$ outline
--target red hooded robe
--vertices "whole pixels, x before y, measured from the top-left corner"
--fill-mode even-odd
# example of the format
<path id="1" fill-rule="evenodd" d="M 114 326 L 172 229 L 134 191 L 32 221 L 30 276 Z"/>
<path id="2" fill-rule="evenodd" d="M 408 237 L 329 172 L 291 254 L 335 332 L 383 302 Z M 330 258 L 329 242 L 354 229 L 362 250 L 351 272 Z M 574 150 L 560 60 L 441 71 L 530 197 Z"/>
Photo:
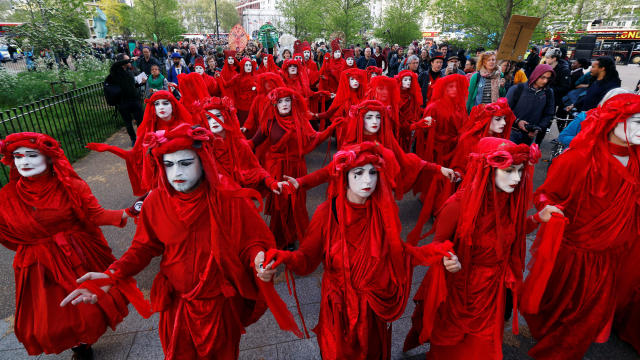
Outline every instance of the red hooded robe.
<path id="1" fill-rule="evenodd" d="M 225 88 L 229 96 L 234 100 L 234 104 L 237 110 L 238 118 L 242 127 L 248 116 L 253 100 L 257 93 L 256 77 L 254 73 L 254 66 L 250 58 L 244 58 L 240 63 L 240 69 L 241 73 L 237 75 L 229 81 L 225 83 Z M 252 63 L 252 70 L 249 74 L 243 70 L 247 62 Z"/>
<path id="2" fill-rule="evenodd" d="M 398 140 L 402 148 L 406 152 L 410 152 L 412 140 L 411 133 L 411 125 L 418 121 L 422 112 L 422 99 L 421 90 L 418 81 L 418 76 L 414 71 L 408 70 L 404 70 L 395 76 L 400 90 L 400 98 L 399 113 L 400 127 L 398 136 Z M 409 77 L 411 80 L 411 84 L 409 89 L 402 89 L 402 81 L 405 77 Z"/>

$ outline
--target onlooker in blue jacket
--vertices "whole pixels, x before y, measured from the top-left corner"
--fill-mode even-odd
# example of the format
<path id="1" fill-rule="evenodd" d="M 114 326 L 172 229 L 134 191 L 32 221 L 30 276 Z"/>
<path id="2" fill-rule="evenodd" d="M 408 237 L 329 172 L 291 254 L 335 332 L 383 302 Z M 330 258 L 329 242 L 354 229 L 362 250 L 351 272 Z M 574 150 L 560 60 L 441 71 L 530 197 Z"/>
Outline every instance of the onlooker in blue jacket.
<path id="1" fill-rule="evenodd" d="M 181 65 L 182 57 L 180 53 L 172 53 L 171 57 L 173 61 L 174 65 L 172 65 L 168 72 L 167 80 L 171 83 L 178 85 L 178 75 L 182 73 L 186 74 L 190 73 L 188 67 Z"/>
<path id="2" fill-rule="evenodd" d="M 610 57 L 599 57 L 592 63 L 591 70 L 591 83 L 587 89 L 586 94 L 578 100 L 575 104 L 567 106 L 565 110 L 569 111 L 574 108 L 580 111 L 587 111 L 596 107 L 608 91 L 621 86 L 621 81 L 615 66 L 614 60 Z"/>

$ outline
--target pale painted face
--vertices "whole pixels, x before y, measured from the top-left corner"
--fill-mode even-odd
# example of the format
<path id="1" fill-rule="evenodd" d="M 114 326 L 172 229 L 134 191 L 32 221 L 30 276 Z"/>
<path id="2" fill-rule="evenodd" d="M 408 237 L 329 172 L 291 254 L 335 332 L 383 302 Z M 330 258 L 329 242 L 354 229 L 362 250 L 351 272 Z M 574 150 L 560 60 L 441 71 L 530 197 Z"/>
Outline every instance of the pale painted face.
<path id="1" fill-rule="evenodd" d="M 39 150 L 26 147 L 20 147 L 13 151 L 14 163 L 20 175 L 24 177 L 32 177 L 41 174 L 46 171 L 47 168 L 48 158 L 39 151 Z"/>
<path id="2" fill-rule="evenodd" d="M 302 61 L 302 56 L 298 55 L 297 54 L 294 58 L 294 60 Z"/>
<path id="3" fill-rule="evenodd" d="M 266 67 L 268 64 L 268 57 L 263 57 L 263 65 Z"/>
<path id="4" fill-rule="evenodd" d="M 163 154 L 163 161 L 167 179 L 171 186 L 177 191 L 187 193 L 195 189 L 199 183 L 203 175 L 202 166 L 199 158 L 193 150 L 185 149 L 173 153 Z"/>
<path id="5" fill-rule="evenodd" d="M 195 66 L 195 72 L 201 75 L 205 72 L 205 71 L 204 67 L 200 66 Z"/>
<path id="6" fill-rule="evenodd" d="M 304 60 L 307 61 L 310 59 L 311 53 L 309 50 L 304 50 L 303 52 Z"/>
<path id="7" fill-rule="evenodd" d="M 171 118 L 172 114 L 172 106 L 171 102 L 167 99 L 160 99 L 155 101 L 154 100 L 154 104 L 156 115 L 162 120 L 167 121 Z"/>
<path id="8" fill-rule="evenodd" d="M 289 66 L 288 69 L 288 73 L 291 75 L 296 75 L 298 73 L 298 69 L 297 66 Z"/>
<path id="9" fill-rule="evenodd" d="M 406 76 L 402 78 L 402 89 L 406 90 L 410 88 L 411 86 L 411 77 L 407 76 Z"/>
<path id="10" fill-rule="evenodd" d="M 349 79 L 349 84 L 352 89 L 358 89 L 360 85 L 359 80 L 358 82 L 357 78 L 351 77 Z"/>
<path id="11" fill-rule="evenodd" d="M 212 117 L 207 114 L 207 118 L 211 132 L 218 135 L 219 134 L 224 130 L 223 126 L 214 118 Z M 208 112 L 216 116 L 220 121 L 220 122 L 224 123 L 224 118 L 220 110 L 216 109 L 210 109 L 212 110 L 208 110 Z"/>
<path id="12" fill-rule="evenodd" d="M 491 122 L 489 131 L 494 134 L 502 134 L 506 125 L 506 121 L 505 116 L 493 116 Z"/>
<path id="13" fill-rule="evenodd" d="M 252 68 L 253 66 L 251 62 L 249 61 L 247 61 L 244 66 L 244 69 L 245 73 L 250 73 L 252 72 Z"/>
<path id="14" fill-rule="evenodd" d="M 627 119 L 625 123 L 621 122 L 617 124 L 613 131 L 615 136 L 624 142 L 627 142 L 631 145 L 640 145 L 640 113 L 638 113 L 633 115 Z M 626 132 L 625 129 L 625 124 L 626 122 Z"/>
<path id="15" fill-rule="evenodd" d="M 504 169 L 497 168 L 495 172 L 495 186 L 500 190 L 507 193 L 513 193 L 517 187 L 520 182 L 522 178 L 524 168 L 524 164 L 519 164 L 515 165 L 512 165 Z"/>
<path id="16" fill-rule="evenodd" d="M 346 59 L 346 64 L 349 66 L 353 66 L 354 62 L 354 59 L 351 57 L 350 57 Z"/>
<path id="17" fill-rule="evenodd" d="M 348 171 L 348 186 L 352 193 L 363 199 L 368 198 L 375 190 L 378 178 L 378 170 L 371 164 L 365 164 L 365 165 L 354 168 Z"/>
<path id="18" fill-rule="evenodd" d="M 367 111 L 364 116 L 364 127 L 365 131 L 371 134 L 375 134 L 379 131 L 381 122 L 381 116 L 380 112 L 376 111 Z"/>
<path id="19" fill-rule="evenodd" d="M 283 116 L 291 113 L 292 104 L 292 100 L 291 97 L 285 97 L 278 99 L 277 106 L 277 107 L 279 114 Z"/>
<path id="20" fill-rule="evenodd" d="M 334 50 L 333 55 L 334 59 L 339 59 L 341 56 L 341 51 L 339 50 L 335 51 Z"/>
<path id="21" fill-rule="evenodd" d="M 227 58 L 227 61 L 229 65 L 233 65 L 235 61 L 234 57 L 231 57 L 231 56 Z"/>

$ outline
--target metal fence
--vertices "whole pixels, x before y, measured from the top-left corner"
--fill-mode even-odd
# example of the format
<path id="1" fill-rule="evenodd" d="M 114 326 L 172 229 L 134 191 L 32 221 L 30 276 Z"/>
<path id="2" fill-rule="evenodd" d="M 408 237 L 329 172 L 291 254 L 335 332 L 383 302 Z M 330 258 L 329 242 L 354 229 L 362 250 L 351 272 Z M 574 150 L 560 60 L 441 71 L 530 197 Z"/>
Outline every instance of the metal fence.
<path id="1" fill-rule="evenodd" d="M 97 83 L 50 97 L 28 104 L 15 107 L 9 110 L 0 111 L 0 138 L 4 138 L 9 134 L 19 132 L 36 132 L 48 134 L 59 141 L 68 159 L 72 162 L 89 152 L 84 146 L 90 142 L 101 142 L 116 131 L 122 126 L 122 122 L 114 107 L 107 105 L 103 93 L 103 83 Z M 0 165 L 0 184 L 4 185 L 8 180 L 8 168 Z"/>

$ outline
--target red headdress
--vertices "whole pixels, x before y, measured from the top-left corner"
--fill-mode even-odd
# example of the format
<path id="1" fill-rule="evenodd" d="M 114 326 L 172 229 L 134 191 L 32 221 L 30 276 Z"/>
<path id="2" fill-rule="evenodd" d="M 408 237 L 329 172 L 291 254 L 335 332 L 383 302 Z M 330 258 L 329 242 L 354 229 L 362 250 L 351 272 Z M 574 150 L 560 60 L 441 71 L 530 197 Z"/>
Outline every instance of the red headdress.
<path id="1" fill-rule="evenodd" d="M 349 48 L 342 50 L 342 55 L 344 59 L 350 58 L 354 58 L 354 50 Z"/>
<path id="2" fill-rule="evenodd" d="M 221 73 L 222 78 L 226 81 L 230 81 L 239 71 L 238 62 L 235 58 L 236 52 L 235 50 L 224 50 L 224 64 Z M 234 63 L 231 65 L 228 64 L 228 58 L 231 57 L 234 59 Z"/>
<path id="3" fill-rule="evenodd" d="M 257 72 L 257 74 L 267 73 L 266 72 L 278 73 L 281 71 L 280 70 L 274 61 L 273 55 L 269 54 L 264 54 L 262 57 L 262 61 Z M 267 65 L 265 68 L 264 63 L 264 58 L 267 58 Z"/>
<path id="4" fill-rule="evenodd" d="M 239 68 L 240 75 L 249 76 L 253 76 L 256 69 L 256 64 L 252 59 L 245 57 L 240 61 Z M 250 62 L 252 65 L 252 69 L 251 73 L 248 73 L 244 71 L 245 64 L 248 62 Z"/>
<path id="5" fill-rule="evenodd" d="M 311 126 L 309 121 L 310 115 L 304 97 L 292 89 L 285 87 L 273 89 L 267 96 L 271 105 L 265 108 L 265 113 L 260 117 L 263 119 L 275 119 L 281 128 L 288 132 L 294 132 L 298 139 L 298 150 L 300 155 L 304 154 L 302 146 L 310 142 L 310 139 L 315 135 L 315 131 Z M 277 109 L 277 104 L 278 100 L 289 96 L 292 100 L 292 107 L 291 114 L 284 116 L 280 115 Z M 264 134 L 268 133 L 269 121 L 263 121 L 260 125 Z M 307 141 L 302 140 L 307 137 Z"/>
<path id="6" fill-rule="evenodd" d="M 302 54 L 303 51 L 302 46 L 303 43 L 299 40 L 296 40 L 293 45 L 293 50 L 294 54 Z"/>
<path id="7" fill-rule="evenodd" d="M 227 97 L 220 98 L 218 97 L 209 97 L 197 103 L 199 110 L 198 117 L 199 125 L 208 130 L 209 126 L 207 115 L 215 119 L 224 129 L 227 134 L 233 136 L 240 136 L 241 134 L 239 123 L 237 117 L 236 110 L 231 99 Z M 219 110 L 225 121 L 221 121 L 209 111 L 215 109 Z"/>
<path id="8" fill-rule="evenodd" d="M 381 117 L 380 127 L 375 137 L 377 142 L 388 148 L 392 148 L 392 143 L 394 140 L 391 107 L 385 105 L 379 101 L 375 100 L 365 100 L 360 103 L 351 107 L 350 112 L 350 119 L 348 122 L 347 132 L 344 143 L 347 144 L 356 144 L 372 140 L 368 140 L 364 133 L 364 116 L 369 111 L 376 111 L 380 113 Z"/>
<path id="9" fill-rule="evenodd" d="M 397 81 L 395 79 L 384 76 L 377 76 L 372 78 L 369 84 L 366 98 L 372 100 L 377 100 L 388 106 L 391 106 L 392 110 L 392 116 L 394 131 L 395 134 L 399 128 L 399 119 L 398 119 L 400 100 L 400 92 Z"/>
<path id="10" fill-rule="evenodd" d="M 581 125 L 581 130 L 571 143 L 570 149 L 584 149 L 592 153 L 591 163 L 584 165 L 595 171 L 605 174 L 609 173 L 609 168 L 611 159 L 609 146 L 611 146 L 608 137 L 619 123 L 624 123 L 626 133 L 626 120 L 635 114 L 640 113 L 640 95 L 632 94 L 620 94 L 612 97 L 599 107 L 590 110 Z M 629 154 L 629 163 L 628 168 L 634 167 L 636 172 L 640 167 L 640 146 L 631 144 L 628 148 Z M 601 194 L 606 192 L 608 184 L 604 182 L 591 182 L 589 191 L 595 194 Z M 629 172 L 621 174 L 630 182 L 637 184 L 638 180 Z"/>
<path id="11" fill-rule="evenodd" d="M 76 214 L 84 221 L 85 215 L 91 211 L 84 206 L 81 196 L 76 192 L 77 187 L 73 184 L 79 181 L 84 182 L 77 174 L 66 157 L 63 150 L 58 142 L 51 137 L 45 134 L 30 132 L 23 132 L 10 134 L 0 143 L 0 150 L 3 157 L 1 162 L 10 168 L 10 184 L 13 183 L 19 193 L 29 194 L 31 191 L 27 187 L 31 185 L 24 182 L 15 165 L 13 152 L 18 148 L 23 147 L 37 150 L 43 155 L 49 158 L 51 166 L 46 171 L 60 182 L 76 210 Z M 54 184 L 47 180 L 46 184 Z"/>
<path id="12" fill-rule="evenodd" d="M 224 50 L 223 53 L 225 58 L 225 62 L 229 57 L 233 57 L 235 60 L 235 56 L 237 52 L 238 51 L 232 50 Z"/>
<path id="13" fill-rule="evenodd" d="M 336 51 L 341 50 L 340 41 L 339 37 L 330 42 L 330 44 L 332 53 Z"/>
<path id="14" fill-rule="evenodd" d="M 382 75 L 383 71 L 382 68 L 375 66 L 368 66 L 366 69 L 367 73 L 367 77 L 369 81 L 370 81 L 374 73 L 377 77 L 378 76 Z"/>
<path id="15" fill-rule="evenodd" d="M 405 129 L 417 121 L 422 112 L 421 106 L 423 102 L 421 89 L 418 83 L 418 77 L 416 73 L 410 70 L 404 70 L 395 76 L 398 86 L 400 90 L 401 102 L 399 105 L 399 121 Z M 399 138 L 401 143 L 407 151 L 410 146 L 411 134 L 403 131 Z M 406 90 L 402 88 L 402 81 L 405 77 L 409 77 L 411 80 L 410 88 Z"/>
<path id="16" fill-rule="evenodd" d="M 373 258 L 388 262 L 387 271 L 391 272 L 389 284 L 394 288 L 392 296 L 385 296 L 384 301 L 376 301 L 370 302 L 373 311 L 385 321 L 392 321 L 402 314 L 408 300 L 411 283 L 411 273 L 410 258 L 405 255 L 403 242 L 400 237 L 401 229 L 396 202 L 393 197 L 393 181 L 400 170 L 392 152 L 378 144 L 366 142 L 346 147 L 336 153 L 330 166 L 331 176 L 328 192 L 329 199 L 333 200 L 332 213 L 328 220 L 326 234 L 327 248 L 342 247 L 344 255 L 348 252 L 347 225 L 351 206 L 348 202 L 347 195 L 348 184 L 347 175 L 350 169 L 368 164 L 373 165 L 379 173 L 376 188 L 367 201 L 367 223 L 371 230 L 367 232 L 370 237 L 363 243 L 370 247 L 368 251 Z M 359 316 L 358 297 L 354 284 L 354 280 L 351 275 L 351 266 L 347 263 L 344 267 L 344 300 L 350 328 L 354 327 Z M 331 230 L 337 226 L 338 237 L 334 237 L 335 231 Z"/>
<path id="17" fill-rule="evenodd" d="M 434 102 L 442 99 L 447 101 L 441 102 L 441 106 L 450 106 L 454 108 L 466 107 L 466 102 L 468 95 L 469 82 L 466 77 L 466 76 L 458 74 L 452 74 L 441 78 L 435 83 L 432 95 L 432 97 L 428 102 Z M 452 83 L 455 83 L 457 88 L 457 96 L 453 99 L 449 98 L 445 92 L 447 86 Z"/>
<path id="18" fill-rule="evenodd" d="M 506 98 L 499 98 L 497 102 L 489 104 L 480 104 L 474 107 L 471 112 L 466 131 L 463 132 L 456 147 L 456 153 L 453 158 L 451 165 L 452 169 L 463 171 L 466 167 L 467 158 L 480 139 L 484 137 L 491 136 L 497 137 L 505 139 L 509 139 L 512 125 L 515 120 L 515 116 L 508 105 Z M 504 116 L 506 121 L 505 128 L 501 134 L 489 134 L 491 123 L 494 116 Z"/>
<path id="19" fill-rule="evenodd" d="M 201 101 L 210 96 L 205 81 L 201 75 L 194 72 L 195 73 L 183 74 L 178 74 L 179 89 L 181 97 L 180 101 L 183 105 L 190 113 L 194 114 L 198 112 L 197 106 L 194 108 L 194 103 Z"/>
<path id="20" fill-rule="evenodd" d="M 401 93 L 406 91 L 402 89 L 402 79 L 407 76 L 411 78 L 411 85 L 409 91 L 414 102 L 418 107 L 422 107 L 422 95 L 420 87 L 418 81 L 418 75 L 414 72 L 410 70 L 404 70 L 394 77 L 398 83 Z"/>
<path id="21" fill-rule="evenodd" d="M 345 104 L 349 105 L 345 111 L 348 111 L 349 106 L 356 105 L 365 98 L 366 90 L 367 92 L 367 82 L 366 71 L 354 68 L 352 69 L 348 69 L 342 72 L 336 94 L 331 107 L 337 107 Z M 350 78 L 355 78 L 360 84 L 357 90 L 353 90 L 350 86 Z"/>
<path id="22" fill-rule="evenodd" d="M 176 99 L 171 92 L 164 90 L 161 90 L 154 92 L 150 98 L 145 100 L 146 106 L 143 121 L 138 128 L 137 132 L 140 139 L 143 139 L 146 133 L 161 130 L 168 130 L 176 126 L 181 123 L 192 123 L 192 117 L 191 115 L 181 102 Z M 172 107 L 172 118 L 168 121 L 159 120 L 155 110 L 155 102 L 162 99 L 170 100 Z M 142 151 L 141 142 L 136 142 L 135 148 L 139 146 Z"/>
<path id="23" fill-rule="evenodd" d="M 194 68 L 198 66 L 205 68 L 206 68 L 204 61 L 204 58 L 200 56 L 199 56 L 195 59 Z"/>
<path id="24" fill-rule="evenodd" d="M 279 87 L 286 87 L 280 75 L 276 73 L 265 73 L 263 74 L 257 75 L 256 79 L 257 87 L 257 95 L 260 96 L 260 95 L 265 96 L 272 90 Z"/>
<path id="25" fill-rule="evenodd" d="M 310 51 L 311 51 L 311 47 L 308 41 L 303 41 L 301 45 L 301 51 L 299 52 Z"/>
<path id="26" fill-rule="evenodd" d="M 303 94 L 304 97 L 307 98 L 311 95 L 311 91 L 308 78 L 306 69 L 305 68 L 300 60 L 293 59 L 289 59 L 284 61 L 281 73 L 285 86 L 289 87 Z M 292 66 L 297 67 L 297 74 L 293 76 L 289 74 L 288 69 Z"/>

